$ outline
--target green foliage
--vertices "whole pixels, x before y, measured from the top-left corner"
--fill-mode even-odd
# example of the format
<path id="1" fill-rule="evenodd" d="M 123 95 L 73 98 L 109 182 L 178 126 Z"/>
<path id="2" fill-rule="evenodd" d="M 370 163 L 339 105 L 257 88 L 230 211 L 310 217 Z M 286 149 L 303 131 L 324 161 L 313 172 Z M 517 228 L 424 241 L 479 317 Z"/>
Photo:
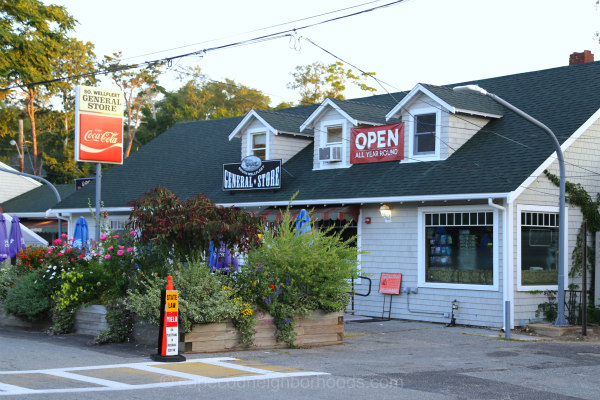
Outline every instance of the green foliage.
<path id="1" fill-rule="evenodd" d="M 565 186 L 566 197 L 565 201 L 580 208 L 583 218 L 587 225 L 587 231 L 591 233 L 592 237 L 592 242 L 595 242 L 595 233 L 600 230 L 600 194 L 597 194 L 595 201 L 592 198 L 582 185 L 566 181 Z M 580 228 L 572 255 L 572 265 L 568 275 L 573 277 L 581 274 L 583 266 L 583 244 L 588 241 L 586 236 L 584 239 L 583 224 Z M 595 281 L 595 256 L 593 247 L 588 247 L 586 264 L 589 271 L 591 271 L 591 282 Z M 547 178 L 558 187 L 560 182 L 559 177 L 546 170 L 544 172 Z M 589 292 L 590 304 L 594 299 L 594 284 Z"/>
<path id="2" fill-rule="evenodd" d="M 133 331 L 134 325 L 134 314 L 127 308 L 127 299 L 113 299 L 106 306 L 107 311 L 106 318 L 109 328 L 108 330 L 102 332 L 95 340 L 97 344 L 118 343 L 128 341 Z"/>
<path id="3" fill-rule="evenodd" d="M 74 331 L 75 321 L 75 313 L 77 309 L 73 307 L 64 308 L 60 309 L 55 306 L 52 310 L 52 320 L 53 324 L 50 328 L 48 332 L 54 335 L 66 334 L 70 333 Z"/>
<path id="4" fill-rule="evenodd" d="M 288 83 L 287 87 L 294 90 L 299 90 L 301 97 L 300 104 L 304 105 L 320 103 L 329 97 L 334 98 L 341 99 L 345 98 L 343 93 L 346 88 L 346 82 L 350 81 L 364 91 L 374 92 L 376 89 L 365 84 L 364 79 L 376 73 L 372 73 L 357 75 L 350 69 L 344 69 L 343 63 L 337 62 L 327 65 L 319 62 L 315 62 L 309 65 L 299 66 L 296 67 L 296 72 L 292 73 L 295 81 Z"/>
<path id="5" fill-rule="evenodd" d="M 338 311 L 345 309 L 350 299 L 347 293 L 350 289 L 349 278 L 357 273 L 357 250 L 351 244 L 355 238 L 342 239 L 343 232 L 323 231 L 312 230 L 310 234 L 295 235 L 295 227 L 287 211 L 278 230 L 264 230 L 263 245 L 253 249 L 249 252 L 246 264 L 240 272 L 230 277 L 231 285 L 238 296 L 269 312 L 273 316 L 277 329 L 278 339 L 294 345 L 294 318 L 311 310 Z"/>
<path id="6" fill-rule="evenodd" d="M 261 109 L 269 109 L 270 98 L 259 91 L 236 83 L 228 78 L 223 82 L 212 81 L 202 74 L 198 68 L 185 74 L 192 76 L 182 87 L 175 91 L 165 92 L 163 98 L 152 106 L 148 105 L 142 109 L 144 115 L 142 124 L 138 130 L 142 143 L 146 143 L 172 126 L 179 122 L 224 118 L 243 115 L 254 108 Z"/>
<path id="7" fill-rule="evenodd" d="M 203 262 L 191 262 L 187 264 L 177 263 L 174 266 L 178 272 L 173 278 L 173 284 L 179 292 L 179 320 L 186 332 L 190 332 L 193 325 L 220 321 L 231 318 L 235 318 L 239 313 L 240 306 L 230 297 L 228 289 L 224 287 L 220 276 L 210 272 L 209 268 Z M 167 280 L 156 276 L 147 276 L 140 281 L 139 287 L 128 291 L 128 303 L 131 310 L 135 312 L 141 320 L 157 324 L 160 322 L 160 298 L 161 292 L 166 286 Z"/>
<path id="8" fill-rule="evenodd" d="M 7 267 L 3 268 L 1 266 L 2 263 L 0 263 L 0 303 L 1 302 L 5 301 L 8 293 L 15 285 L 21 275 L 22 275 L 23 271 L 19 266 L 13 266 L 9 264 Z"/>
<path id="9" fill-rule="evenodd" d="M 44 280 L 42 280 L 37 272 L 31 272 L 21 277 L 12 289 L 8 291 L 6 298 L 3 305 L 6 313 L 34 321 L 42 319 L 47 316 L 51 306 L 50 299 L 50 292 Z"/>
<path id="10" fill-rule="evenodd" d="M 139 240 L 144 245 L 150 244 L 163 253 L 165 258 L 180 260 L 200 260 L 208 249 L 211 241 L 217 242 L 222 241 L 232 248 L 236 247 L 241 253 L 258 243 L 258 234 L 260 226 L 259 220 L 247 213 L 232 207 L 222 207 L 216 205 L 202 194 L 184 201 L 180 200 L 169 190 L 159 186 L 147 193 L 145 197 L 131 202 L 133 210 L 127 227 L 141 233 Z"/>
<path id="11" fill-rule="evenodd" d="M 142 116 L 142 107 L 147 104 L 154 94 L 161 90 L 158 86 L 158 78 L 162 72 L 163 62 L 155 62 L 140 69 L 122 68 L 126 66 L 119 61 L 122 57 L 121 52 L 117 52 L 110 56 L 105 56 L 103 63 L 104 68 L 111 71 L 111 76 L 114 83 L 124 92 L 125 106 L 125 126 L 127 130 L 126 141 L 124 149 L 124 158 L 129 157 L 136 137 L 136 131 L 141 122 Z"/>

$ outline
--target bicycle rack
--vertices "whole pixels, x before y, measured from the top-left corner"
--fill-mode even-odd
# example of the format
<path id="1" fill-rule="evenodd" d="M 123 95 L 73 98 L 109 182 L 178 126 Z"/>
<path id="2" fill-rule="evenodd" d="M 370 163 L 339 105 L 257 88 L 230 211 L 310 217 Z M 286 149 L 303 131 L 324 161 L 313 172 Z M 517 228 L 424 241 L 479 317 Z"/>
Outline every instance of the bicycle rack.
<path id="1" fill-rule="evenodd" d="M 366 297 L 370 295 L 372 287 L 372 281 L 369 277 L 360 275 L 362 276 L 352 277 L 351 280 L 351 286 L 352 290 L 347 293 L 352 294 L 351 308 L 350 312 L 353 313 L 355 312 L 354 307 L 354 298 L 355 294 L 357 296 Z M 368 280 L 369 284 L 368 290 L 366 294 L 362 293 L 356 293 L 354 290 L 354 282 L 355 278 L 365 279 Z"/>

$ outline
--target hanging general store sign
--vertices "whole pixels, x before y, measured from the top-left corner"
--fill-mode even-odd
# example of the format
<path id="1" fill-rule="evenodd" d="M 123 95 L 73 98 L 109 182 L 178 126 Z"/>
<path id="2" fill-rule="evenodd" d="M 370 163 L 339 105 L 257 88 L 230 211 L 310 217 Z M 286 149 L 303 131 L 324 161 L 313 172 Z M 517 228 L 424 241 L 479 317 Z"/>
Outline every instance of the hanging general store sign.
<path id="1" fill-rule="evenodd" d="M 270 160 L 264 161 L 256 156 L 248 156 L 239 163 L 223 164 L 223 190 L 228 191 L 266 189 L 277 189 L 281 187 L 281 160 Z"/>
<path id="2" fill-rule="evenodd" d="M 124 94 L 120 91 L 108 90 L 85 86 L 78 86 L 76 90 L 76 114 L 75 125 L 76 129 L 75 142 L 75 161 L 123 164 L 123 126 Z"/>
<path id="3" fill-rule="evenodd" d="M 351 131 L 351 155 L 350 160 L 351 164 L 356 164 L 380 162 L 400 160 L 404 158 L 404 123 L 396 123 L 387 125 L 362 128 L 353 128 Z"/>

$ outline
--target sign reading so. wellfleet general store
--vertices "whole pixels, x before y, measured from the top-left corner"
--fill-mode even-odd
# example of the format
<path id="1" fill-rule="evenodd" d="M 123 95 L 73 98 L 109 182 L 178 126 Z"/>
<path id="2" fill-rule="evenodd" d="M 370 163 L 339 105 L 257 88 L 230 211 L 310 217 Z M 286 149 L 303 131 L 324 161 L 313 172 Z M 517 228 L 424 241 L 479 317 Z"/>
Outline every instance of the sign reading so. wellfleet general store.
<path id="1" fill-rule="evenodd" d="M 223 190 L 228 191 L 243 190 L 266 189 L 277 189 L 281 187 L 281 160 L 270 160 L 264 161 L 256 156 L 248 156 L 243 159 L 241 163 L 223 164 Z"/>
<path id="2" fill-rule="evenodd" d="M 387 125 L 362 128 L 353 128 L 351 131 L 351 155 L 350 160 L 351 164 L 355 164 L 402 160 L 404 156 L 404 123 L 396 123 Z"/>
<path id="3" fill-rule="evenodd" d="M 84 86 L 78 86 L 76 90 L 76 112 L 75 161 L 81 161 L 123 164 L 123 121 L 124 99 L 123 92 Z"/>

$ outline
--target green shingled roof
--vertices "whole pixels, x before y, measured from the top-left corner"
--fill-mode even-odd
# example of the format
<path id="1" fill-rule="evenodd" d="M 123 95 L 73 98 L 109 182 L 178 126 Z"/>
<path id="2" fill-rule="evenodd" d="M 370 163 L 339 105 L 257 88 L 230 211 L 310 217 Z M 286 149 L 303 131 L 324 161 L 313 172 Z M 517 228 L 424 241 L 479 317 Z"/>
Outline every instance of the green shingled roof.
<path id="1" fill-rule="evenodd" d="M 299 190 L 298 200 L 369 198 L 393 196 L 414 196 L 489 193 L 507 193 L 517 189 L 554 151 L 551 141 L 536 127 L 507 110 L 502 110 L 503 117 L 492 121 L 444 161 L 403 163 L 393 162 L 354 165 L 350 168 L 313 171 L 313 147 L 309 146 L 285 163 L 281 189 L 276 191 L 248 191 L 231 193 L 222 191 L 222 163 L 240 162 L 240 139 L 228 140 L 228 136 L 243 118 L 179 123 L 127 159 L 123 165 L 111 168 L 103 176 L 102 199 L 106 207 L 121 207 L 159 184 L 168 188 L 182 199 L 202 192 L 217 203 L 256 203 L 288 200 Z M 516 105 L 551 128 L 561 143 L 567 139 L 600 108 L 600 62 L 589 63 L 462 83 L 474 83 Z M 365 110 L 372 110 L 374 105 L 391 109 L 408 93 L 400 92 L 389 95 L 373 96 L 352 100 L 352 104 L 366 104 Z M 457 108 L 475 107 L 482 98 L 457 96 L 450 90 L 454 85 L 435 87 L 427 85 Z M 87 208 L 88 197 L 94 198 L 94 187 L 86 187 L 59 203 L 58 208 Z M 298 115 L 310 115 L 318 106 L 302 106 L 276 111 Z M 484 110 L 490 110 L 491 105 L 482 102 Z M 353 118 L 362 113 L 356 108 Z"/>
<path id="2" fill-rule="evenodd" d="M 506 110 L 502 106 L 490 98 L 482 95 L 470 93 L 458 92 L 454 91 L 451 87 L 422 84 L 422 86 L 447 103 L 458 109 L 472 111 L 484 114 L 492 114 L 502 116 Z"/>
<path id="3" fill-rule="evenodd" d="M 346 113 L 356 120 L 362 122 L 380 124 L 386 124 L 387 122 L 385 116 L 390 111 L 390 107 L 374 104 L 369 104 L 357 102 L 349 100 L 343 100 L 331 98 L 330 100 Z"/>
<path id="4" fill-rule="evenodd" d="M 297 115 L 289 112 L 285 113 L 269 110 L 255 110 L 258 115 L 265 120 L 268 124 L 279 132 L 292 133 L 300 133 L 299 126 L 305 121 L 308 116 L 306 115 Z M 301 134 L 313 136 L 313 129 L 305 129 Z"/>
<path id="5" fill-rule="evenodd" d="M 0 204 L 5 213 L 27 213 L 44 212 L 58 203 L 55 193 L 48 185 L 43 185 L 38 187 Z M 76 191 L 75 184 L 65 184 L 63 185 L 55 185 L 56 188 L 61 198 L 64 199 Z"/>

